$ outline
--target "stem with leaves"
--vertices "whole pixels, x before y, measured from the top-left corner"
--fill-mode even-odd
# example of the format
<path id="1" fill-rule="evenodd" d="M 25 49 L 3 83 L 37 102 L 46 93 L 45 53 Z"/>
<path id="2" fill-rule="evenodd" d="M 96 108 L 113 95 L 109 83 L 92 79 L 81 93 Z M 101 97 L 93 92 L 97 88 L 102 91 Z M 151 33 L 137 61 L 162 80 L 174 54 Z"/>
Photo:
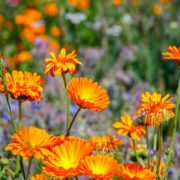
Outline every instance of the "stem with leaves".
<path id="1" fill-rule="evenodd" d="M 173 122 L 173 128 L 172 132 L 171 141 L 170 148 L 168 150 L 168 155 L 166 163 L 166 165 L 165 169 L 163 173 L 162 179 L 165 179 L 165 177 L 169 171 L 169 170 L 171 167 L 171 160 L 173 153 L 173 148 L 175 139 L 177 124 L 179 111 L 180 97 L 180 79 L 179 79 L 177 91 L 177 97 L 175 109 L 175 114 L 172 124 Z"/>

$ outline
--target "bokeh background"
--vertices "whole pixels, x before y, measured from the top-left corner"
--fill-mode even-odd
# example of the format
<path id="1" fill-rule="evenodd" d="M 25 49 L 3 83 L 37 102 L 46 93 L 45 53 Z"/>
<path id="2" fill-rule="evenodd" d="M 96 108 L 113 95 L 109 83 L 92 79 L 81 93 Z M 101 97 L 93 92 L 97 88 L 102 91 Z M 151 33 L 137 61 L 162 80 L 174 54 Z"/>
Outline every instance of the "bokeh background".
<path id="1" fill-rule="evenodd" d="M 74 76 L 85 76 L 93 79 L 97 81 L 105 88 L 106 88 L 111 99 L 111 103 L 107 110 L 100 113 L 96 113 L 86 110 L 81 113 L 71 133 L 82 137 L 88 137 L 92 135 L 102 135 L 115 133 L 112 127 L 112 123 L 119 119 L 119 115 L 129 114 L 133 114 L 139 102 L 138 101 L 141 93 L 145 91 L 157 91 L 163 94 L 169 93 L 176 98 L 176 90 L 180 72 L 175 62 L 162 61 L 161 52 L 164 52 L 169 45 L 173 45 L 180 46 L 180 0 L 0 0 L 0 55 L 3 59 L 6 68 L 10 71 L 14 69 L 35 72 L 42 75 L 46 81 L 44 88 L 43 101 L 39 104 L 35 102 L 31 103 L 23 102 L 23 119 L 24 125 L 28 125 L 33 124 L 46 129 L 54 134 L 64 134 L 66 112 L 65 109 L 65 94 L 61 77 L 52 78 L 44 76 L 44 59 L 49 56 L 49 51 L 58 52 L 63 46 L 69 51 L 76 50 L 79 60 L 84 64 Z M 0 97 L 0 136 L 1 156 L 3 156 L 3 149 L 6 143 L 9 141 L 11 129 L 7 106 L 3 94 Z M 175 145 L 175 156 L 174 161 L 178 168 L 180 164 L 180 134 L 177 133 Z M 169 122 L 164 128 L 164 138 L 167 138 L 167 146 L 169 142 L 168 137 L 171 132 L 171 124 Z M 18 112 L 18 106 L 16 102 L 12 100 L 11 103 L 15 116 Z M 71 103 L 71 112 L 72 116 L 76 112 L 77 106 Z M 177 172 L 171 171 L 172 175 L 177 174 Z M 180 124 L 177 131 L 180 132 Z"/>

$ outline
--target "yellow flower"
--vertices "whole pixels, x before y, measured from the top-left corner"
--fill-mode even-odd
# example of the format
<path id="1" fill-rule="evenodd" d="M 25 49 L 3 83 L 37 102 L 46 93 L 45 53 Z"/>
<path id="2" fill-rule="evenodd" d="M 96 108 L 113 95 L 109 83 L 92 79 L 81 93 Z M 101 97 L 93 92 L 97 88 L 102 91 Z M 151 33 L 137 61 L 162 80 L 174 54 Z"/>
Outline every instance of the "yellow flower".
<path id="1" fill-rule="evenodd" d="M 38 174 L 36 175 L 31 177 L 31 180 L 48 180 L 48 178 L 43 174 Z"/>
<path id="2" fill-rule="evenodd" d="M 94 82 L 90 79 L 79 77 L 81 78 L 72 78 L 68 85 L 67 84 L 67 89 L 69 93 L 71 99 L 80 106 L 80 107 L 89 109 L 90 110 L 98 112 L 106 108 L 110 102 L 109 99 L 109 98 L 105 90 L 95 82 Z"/>
<path id="3" fill-rule="evenodd" d="M 63 48 L 58 55 L 52 52 L 50 52 L 50 56 L 53 58 L 46 58 L 45 61 L 45 74 L 51 73 L 50 74 L 53 78 L 55 74 L 56 75 L 62 75 L 62 73 L 70 72 L 71 73 L 75 73 L 76 71 L 76 66 L 77 64 L 81 64 L 76 57 L 76 55 L 75 51 L 71 52 L 72 53 L 67 54 L 65 49 Z"/>
<path id="4" fill-rule="evenodd" d="M 119 146 L 123 144 L 123 142 L 117 138 L 113 136 L 109 135 L 110 136 L 101 136 L 97 137 L 93 136 L 90 138 L 90 144 L 96 148 L 98 148 L 100 150 L 105 150 L 103 149 L 107 150 L 112 151 L 116 148 L 115 147 Z"/>
<path id="5" fill-rule="evenodd" d="M 51 152 L 51 154 L 50 152 L 46 158 L 45 156 L 43 171 L 45 173 L 49 176 L 63 178 L 75 176 L 79 174 L 78 169 L 79 164 L 82 158 L 86 156 L 91 154 L 93 150 L 93 147 L 87 142 L 85 140 L 72 138 L 71 140 L 68 140 L 63 143 L 59 145 L 56 145 Z"/>
<path id="6" fill-rule="evenodd" d="M 79 166 L 79 170 L 81 173 L 81 174 L 89 176 L 90 178 L 97 179 L 111 179 L 114 175 L 116 171 L 117 167 L 117 161 L 109 156 L 110 155 L 105 155 L 95 154 L 97 155 L 93 155 L 85 157 L 81 162 Z"/>
<path id="7" fill-rule="evenodd" d="M 121 122 L 115 122 L 113 125 L 113 127 L 118 129 L 118 132 L 117 133 L 122 136 L 124 136 L 129 135 L 130 137 L 131 138 L 136 140 L 139 141 L 141 136 L 145 135 L 145 127 L 143 126 L 134 125 L 133 122 L 132 117 L 128 115 L 125 115 L 120 117 Z"/>
<path id="8" fill-rule="evenodd" d="M 17 99 L 33 101 L 35 100 L 39 102 L 41 101 L 42 97 L 41 92 L 42 94 L 43 89 L 42 85 L 44 84 L 44 80 L 40 77 L 42 76 L 38 76 L 37 73 L 25 72 L 17 71 L 13 70 L 12 75 L 8 72 L 5 73 L 5 79 L 8 93 L 15 99 Z M 0 92 L 4 92 L 4 88 L 1 79 L 0 84 Z"/>
<path id="9" fill-rule="evenodd" d="M 24 127 L 22 128 L 16 133 L 11 136 L 12 140 L 6 147 L 5 150 L 8 150 L 12 152 L 12 154 L 16 155 L 20 155 L 23 159 L 27 159 L 31 157 L 38 159 L 43 157 L 49 153 L 51 149 L 51 145 L 53 144 L 54 140 L 55 139 L 44 130 L 31 126 L 29 127 Z"/>
<path id="10" fill-rule="evenodd" d="M 167 52 L 163 52 L 162 55 L 164 56 L 163 59 L 163 60 L 167 60 L 171 59 L 177 61 L 177 62 L 180 61 L 180 47 L 173 46 L 169 46 L 167 49 Z"/>
<path id="11" fill-rule="evenodd" d="M 117 173 L 118 177 L 123 178 L 125 180 L 156 180 L 156 174 L 148 169 L 146 168 L 142 168 L 144 167 L 140 165 L 135 163 L 128 163 L 127 165 L 119 164 L 117 169 Z"/>
<path id="12" fill-rule="evenodd" d="M 160 93 L 155 92 L 152 94 L 149 92 L 144 92 L 146 93 L 142 93 L 139 107 L 137 109 L 136 113 L 139 115 L 144 115 L 145 119 L 145 123 L 151 126 L 159 126 L 171 118 L 174 117 L 174 113 L 173 109 L 175 106 L 172 102 L 172 98 L 169 98 L 169 94 L 163 97 L 162 96 Z"/>

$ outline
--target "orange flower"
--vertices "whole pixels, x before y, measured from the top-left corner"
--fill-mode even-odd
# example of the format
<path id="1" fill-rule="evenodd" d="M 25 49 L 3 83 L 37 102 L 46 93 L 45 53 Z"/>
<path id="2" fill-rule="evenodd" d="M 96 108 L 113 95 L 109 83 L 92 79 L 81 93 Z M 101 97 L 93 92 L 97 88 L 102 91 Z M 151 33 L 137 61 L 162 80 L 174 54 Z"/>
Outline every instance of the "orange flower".
<path id="1" fill-rule="evenodd" d="M 114 175 L 116 171 L 117 167 L 117 161 L 109 156 L 110 155 L 105 155 L 95 154 L 97 155 L 93 155 L 85 157 L 81 162 L 79 166 L 79 172 L 80 170 L 81 174 L 86 175 L 94 179 L 111 179 Z"/>
<path id="2" fill-rule="evenodd" d="M 43 174 L 38 174 L 36 175 L 31 177 L 31 180 L 47 180 L 47 177 Z"/>
<path id="3" fill-rule="evenodd" d="M 54 2 L 47 4 L 44 8 L 44 13 L 50 16 L 56 16 L 58 13 L 58 8 L 56 4 L 57 3 L 52 3 Z"/>
<path id="4" fill-rule="evenodd" d="M 45 74 L 51 73 L 50 74 L 53 78 L 54 76 L 55 75 L 62 75 L 62 73 L 70 72 L 71 73 L 75 73 L 76 71 L 76 64 L 81 64 L 76 57 L 76 55 L 75 51 L 71 52 L 72 53 L 67 54 L 65 49 L 63 48 L 58 55 L 52 52 L 50 52 L 50 54 L 52 58 L 46 58 L 45 61 Z"/>
<path id="5" fill-rule="evenodd" d="M 115 147 L 119 146 L 123 144 L 123 142 L 117 138 L 113 136 L 109 135 L 110 136 L 101 136 L 97 137 L 93 136 L 90 138 L 90 144 L 96 148 L 100 149 L 101 150 L 108 149 L 106 150 L 112 151 L 116 148 Z"/>
<path id="6" fill-rule="evenodd" d="M 156 16 L 160 15 L 162 13 L 162 9 L 160 5 L 159 4 L 155 4 L 152 8 L 152 13 Z"/>
<path id="7" fill-rule="evenodd" d="M 20 52 L 14 57 L 16 62 L 19 64 L 19 63 L 23 63 L 23 62 L 27 61 L 32 58 L 32 54 L 28 51 L 24 51 L 26 50 Z"/>
<path id="8" fill-rule="evenodd" d="M 165 122 L 171 118 L 174 117 L 174 113 L 173 109 L 175 106 L 172 102 L 172 98 L 169 98 L 169 94 L 163 97 L 162 96 L 160 93 L 155 92 L 152 94 L 148 93 L 150 92 L 146 92 L 141 95 L 140 105 L 137 109 L 136 113 L 139 115 L 141 115 L 141 114 L 145 116 L 145 123 L 146 123 L 151 126 L 158 126 Z"/>
<path id="9" fill-rule="evenodd" d="M 149 168 L 142 168 L 144 167 L 140 165 L 135 163 L 129 163 L 125 165 L 121 164 L 118 165 L 117 172 L 116 172 L 118 177 L 123 178 L 125 180 L 156 180 L 156 174 L 148 169 Z"/>
<path id="10" fill-rule="evenodd" d="M 162 55 L 164 56 L 163 59 L 163 60 L 167 60 L 171 59 L 177 61 L 177 62 L 180 61 L 180 47 L 173 46 L 169 46 L 167 50 L 167 52 L 163 52 Z"/>
<path id="11" fill-rule="evenodd" d="M 4 16 L 0 14 L 0 26 L 2 24 L 4 20 Z"/>
<path id="12" fill-rule="evenodd" d="M 116 6 L 118 6 L 122 4 L 122 0 L 112 0 L 113 4 Z"/>
<path id="13" fill-rule="evenodd" d="M 91 154 L 93 149 L 88 142 L 84 141 L 86 140 L 72 138 L 71 140 L 68 140 L 61 144 L 54 147 L 52 152 L 46 157 L 45 158 L 44 163 L 45 167 L 43 167 L 43 172 L 50 176 L 62 178 L 70 177 L 78 175 L 79 173 L 77 170 L 79 164 L 82 158 L 86 156 Z"/>
<path id="14" fill-rule="evenodd" d="M 8 93 L 15 99 L 19 99 L 33 101 L 35 100 L 39 102 L 41 101 L 42 97 L 41 92 L 42 94 L 43 89 L 42 85 L 44 84 L 44 80 L 39 76 L 35 73 L 27 72 L 15 71 L 15 69 L 12 73 L 12 75 L 8 72 L 5 73 L 5 77 L 7 89 Z M 0 92 L 4 92 L 4 88 L 1 80 L 0 82 Z"/>
<path id="15" fill-rule="evenodd" d="M 145 135 L 145 127 L 143 126 L 138 126 L 133 124 L 133 122 L 132 117 L 128 115 L 125 115 L 120 117 L 121 121 L 122 122 L 115 122 L 113 125 L 113 127 L 119 129 L 117 133 L 122 136 L 124 136 L 129 135 L 130 137 L 131 138 L 136 140 L 139 141 L 141 136 L 144 135 Z"/>
<path id="16" fill-rule="evenodd" d="M 101 89 L 103 88 L 96 83 L 98 82 L 94 82 L 90 79 L 79 77 L 81 78 L 72 78 L 67 87 L 67 89 L 69 93 L 71 99 L 80 106 L 80 107 L 89 109 L 90 110 L 98 112 L 106 108 L 110 102 L 109 99 L 109 98 L 105 90 Z"/>
<path id="17" fill-rule="evenodd" d="M 165 162 L 161 162 L 160 164 L 159 175 L 160 179 L 161 179 L 164 172 L 165 166 L 166 168 L 166 163 Z M 152 172 L 154 169 L 154 161 L 151 161 L 150 164 L 150 168 Z M 158 162 L 157 160 L 156 164 L 156 168 L 157 168 Z"/>
<path id="18" fill-rule="evenodd" d="M 44 130 L 31 126 L 29 127 L 24 127 L 22 128 L 16 133 L 11 136 L 12 140 L 6 147 L 5 150 L 9 150 L 15 155 L 20 155 L 23 159 L 27 159 L 33 156 L 34 158 L 38 159 L 43 157 L 43 156 L 48 154 L 51 148 L 51 144 L 53 144 L 54 140 L 55 139 Z"/>
<path id="19" fill-rule="evenodd" d="M 81 9 L 88 9 L 90 4 L 89 0 L 68 0 L 68 2 L 71 6 Z"/>
<path id="20" fill-rule="evenodd" d="M 168 4 L 170 0 L 160 0 L 160 3 L 164 4 Z"/>
<path id="21" fill-rule="evenodd" d="M 52 26 L 51 30 L 50 31 L 53 36 L 60 36 L 62 32 L 61 33 L 61 29 L 57 26 Z"/>

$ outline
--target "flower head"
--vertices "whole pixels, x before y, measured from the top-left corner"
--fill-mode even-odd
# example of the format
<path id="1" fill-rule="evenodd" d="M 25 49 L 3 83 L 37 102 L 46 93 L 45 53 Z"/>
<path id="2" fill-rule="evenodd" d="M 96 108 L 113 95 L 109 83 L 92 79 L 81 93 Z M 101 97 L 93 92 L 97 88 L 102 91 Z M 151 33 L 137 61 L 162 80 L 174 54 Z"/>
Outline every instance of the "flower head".
<path id="1" fill-rule="evenodd" d="M 79 166 L 79 172 L 80 170 L 81 174 L 86 175 L 94 179 L 111 179 L 114 175 L 116 171 L 117 167 L 117 161 L 109 156 L 110 155 L 105 155 L 95 154 L 97 155 L 93 155 L 85 157 L 81 162 Z"/>
<path id="2" fill-rule="evenodd" d="M 40 77 L 42 76 L 38 76 L 37 73 L 25 72 L 17 71 L 13 70 L 12 75 L 8 72 L 5 73 L 5 81 L 7 88 L 8 93 L 15 99 L 19 99 L 33 101 L 35 100 L 39 102 L 41 101 L 42 97 L 41 92 L 42 94 L 43 89 L 42 85 L 44 84 L 44 80 Z M 0 84 L 0 92 L 4 92 L 4 87 L 1 79 Z"/>
<path id="3" fill-rule="evenodd" d="M 31 177 L 31 180 L 47 180 L 47 179 L 46 175 L 42 174 L 38 174 L 36 175 Z"/>
<path id="4" fill-rule="evenodd" d="M 134 125 L 133 123 L 132 116 L 126 115 L 120 117 L 121 122 L 115 122 L 113 125 L 113 127 L 118 129 L 118 132 L 117 133 L 122 136 L 124 136 L 129 135 L 131 138 L 139 141 L 141 136 L 144 135 L 145 135 L 145 127 L 143 126 Z"/>
<path id="5" fill-rule="evenodd" d="M 152 94 L 148 92 L 144 92 L 146 93 L 142 93 L 140 102 L 140 106 L 137 109 L 136 113 L 139 115 L 144 115 L 145 117 L 145 121 L 148 125 L 153 126 L 158 126 L 165 122 L 171 118 L 174 117 L 174 113 L 173 109 L 175 106 L 172 102 L 172 98 L 169 98 L 169 94 L 163 97 L 162 96 L 160 93 L 155 92 Z"/>
<path id="6" fill-rule="evenodd" d="M 44 130 L 31 126 L 29 127 L 24 127 L 22 128 L 16 133 L 11 136 L 12 140 L 6 147 L 5 150 L 8 150 L 12 152 L 12 154 L 16 155 L 20 155 L 23 159 L 27 159 L 31 157 L 33 157 L 37 159 L 44 157 L 43 156 L 48 154 L 51 149 L 51 144 L 53 144 L 54 140 L 55 139 Z"/>
<path id="7" fill-rule="evenodd" d="M 57 177 L 62 178 L 75 176 L 79 174 L 79 173 L 77 170 L 77 169 L 82 158 L 86 156 L 91 154 L 93 150 L 92 146 L 90 146 L 90 144 L 84 140 L 72 138 L 69 142 L 69 140 L 64 142 L 64 143 L 55 146 L 50 154 L 49 153 L 47 157 L 45 157 L 43 171 L 48 175 L 53 177 Z"/>
<path id="8" fill-rule="evenodd" d="M 163 60 L 167 60 L 171 59 L 177 61 L 177 62 L 180 61 L 180 47 L 173 46 L 169 46 L 167 49 L 167 52 L 163 52 L 162 55 L 164 56 L 163 59 Z"/>
<path id="9" fill-rule="evenodd" d="M 156 174 L 148 169 L 146 168 L 142 168 L 144 167 L 140 165 L 135 163 L 131 164 L 131 163 L 126 164 L 128 165 L 119 164 L 117 169 L 117 173 L 118 177 L 122 178 L 126 180 L 156 180 Z"/>
<path id="10" fill-rule="evenodd" d="M 109 98 L 105 90 L 103 90 L 101 86 L 100 86 L 95 82 L 94 82 L 90 79 L 79 77 L 81 78 L 72 78 L 67 87 L 67 89 L 69 93 L 71 99 L 80 106 L 80 107 L 89 109 L 90 110 L 98 112 L 106 108 L 110 102 L 109 99 Z"/>
<path id="11" fill-rule="evenodd" d="M 56 16 L 58 13 L 58 7 L 56 3 L 52 2 L 48 4 L 44 7 L 44 13 L 47 15 L 52 16 Z"/>
<path id="12" fill-rule="evenodd" d="M 96 148 L 98 148 L 100 150 L 106 149 L 110 151 L 112 151 L 116 148 L 115 147 L 119 146 L 123 144 L 123 142 L 117 138 L 113 136 L 109 135 L 110 136 L 101 136 L 97 137 L 93 136 L 90 138 L 90 144 Z"/>
<path id="13" fill-rule="evenodd" d="M 77 64 L 81 64 L 76 57 L 76 55 L 75 51 L 71 52 L 72 53 L 67 54 L 65 48 L 63 48 L 60 52 L 59 54 L 54 54 L 56 53 L 50 52 L 50 54 L 51 58 L 46 58 L 45 61 L 45 74 L 51 73 L 50 74 L 53 78 L 56 75 L 62 75 L 62 73 L 70 72 L 71 73 L 75 73 L 76 71 L 76 66 Z"/>

